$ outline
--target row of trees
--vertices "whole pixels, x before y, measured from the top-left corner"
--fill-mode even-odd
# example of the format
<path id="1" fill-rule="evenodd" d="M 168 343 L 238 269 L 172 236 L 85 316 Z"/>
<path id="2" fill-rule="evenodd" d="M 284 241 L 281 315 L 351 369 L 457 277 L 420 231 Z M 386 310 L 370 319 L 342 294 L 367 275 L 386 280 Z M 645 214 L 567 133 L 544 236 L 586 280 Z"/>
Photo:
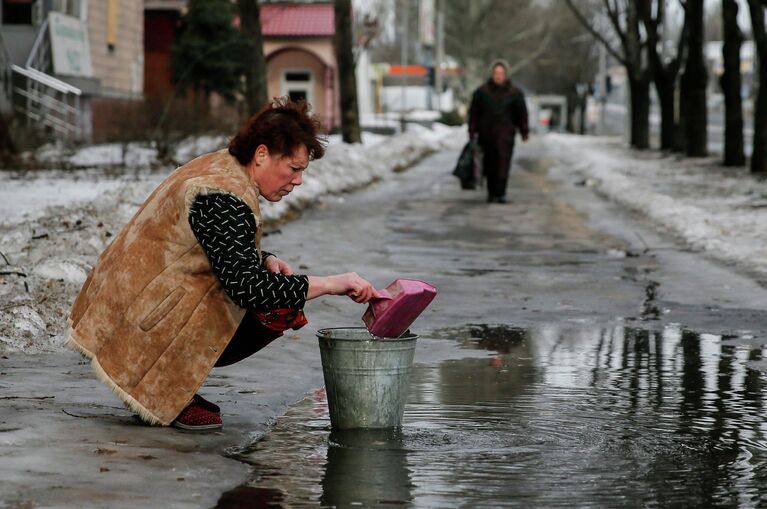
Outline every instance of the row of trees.
<path id="1" fill-rule="evenodd" d="M 583 26 L 626 69 L 630 101 L 630 143 L 634 148 L 645 149 L 650 147 L 650 87 L 654 84 L 661 110 L 661 149 L 679 151 L 693 157 L 707 155 L 707 99 L 706 94 L 708 78 L 703 50 L 705 13 L 703 0 L 673 0 L 684 12 L 683 25 L 675 42 L 676 50 L 672 56 L 664 58 L 664 31 L 670 27 L 669 0 L 566 0 L 568 7 Z M 743 106 L 741 98 L 740 50 L 744 37 L 737 22 L 739 6 L 737 0 L 721 0 L 724 72 L 719 82 L 725 98 L 725 132 L 724 165 L 741 166 L 745 164 L 743 128 Z M 751 29 L 757 50 L 759 65 L 759 84 L 754 111 L 754 131 L 751 172 L 767 174 L 767 64 L 767 38 L 765 31 L 765 12 L 767 0 L 747 0 L 751 22 Z"/>
<path id="2" fill-rule="evenodd" d="M 706 154 L 707 136 L 706 84 L 708 79 L 703 52 L 705 19 L 704 0 L 565 0 L 569 10 L 560 3 L 531 0 L 435 0 L 444 17 L 445 51 L 465 72 L 451 83 L 460 98 L 467 99 L 472 89 L 488 76 L 487 64 L 500 54 L 511 60 L 513 76 L 538 92 L 567 95 L 570 111 L 579 106 L 583 113 L 589 84 L 595 80 L 595 40 L 626 68 L 631 100 L 630 145 L 640 149 L 650 148 L 650 87 L 654 85 L 661 108 L 661 148 L 698 156 Z M 266 72 L 258 0 L 191 0 L 172 54 L 172 75 L 177 94 L 190 90 L 205 97 L 215 93 L 231 102 L 242 102 L 246 114 L 254 113 L 267 101 Z M 744 38 L 737 21 L 740 0 L 721 0 L 724 70 L 720 82 L 725 98 L 725 165 L 745 165 L 743 133 L 743 107 L 741 99 L 740 50 Z M 335 0 L 336 40 L 343 137 L 346 142 L 360 142 L 360 133 L 354 74 L 354 42 L 351 0 Z M 767 65 L 759 65 L 759 90 L 754 111 L 755 128 L 751 166 L 753 172 L 767 172 Z M 764 20 L 767 0 L 747 0 L 759 61 L 767 63 L 767 39 Z M 417 61 L 415 44 L 402 49 L 403 40 L 378 41 L 377 53 L 386 61 L 396 61 L 403 51 L 412 53 L 408 61 Z M 409 33 L 416 33 L 418 1 L 396 1 L 398 24 L 409 18 Z M 667 9 L 672 2 L 683 9 L 685 19 L 681 28 L 673 26 Z M 667 57 L 668 42 L 662 34 L 676 30 L 675 51 Z M 236 14 L 240 19 L 239 29 L 231 23 Z M 13 150 L 13 144 L 2 143 L 0 149 Z"/>

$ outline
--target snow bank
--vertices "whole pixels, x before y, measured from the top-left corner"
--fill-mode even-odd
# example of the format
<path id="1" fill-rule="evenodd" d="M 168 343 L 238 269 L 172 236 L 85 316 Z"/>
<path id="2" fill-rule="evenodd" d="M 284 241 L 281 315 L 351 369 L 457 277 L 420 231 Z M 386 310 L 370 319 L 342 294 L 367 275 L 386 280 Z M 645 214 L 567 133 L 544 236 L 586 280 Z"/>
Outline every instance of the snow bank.
<path id="1" fill-rule="evenodd" d="M 45 166 L 74 169 L 121 167 L 130 168 L 134 170 L 157 167 L 160 163 L 157 158 L 157 149 L 145 143 L 133 142 L 125 144 L 111 143 L 95 145 L 72 149 L 60 144 L 48 144 L 32 154 L 25 154 L 25 159 L 32 159 Z M 190 160 L 197 156 L 226 146 L 231 136 L 219 135 L 190 136 L 176 145 L 172 154 L 172 160 L 182 163 Z M 363 145 L 372 146 L 384 141 L 389 136 L 363 132 Z M 330 145 L 342 145 L 340 135 L 327 136 Z"/>
<path id="2" fill-rule="evenodd" d="M 0 173 L 0 321 L 0 352 L 12 350 L 33 353 L 61 349 L 68 310 L 87 274 L 99 255 L 156 186 L 173 168 L 136 171 L 130 167 L 99 172 L 95 170 L 43 170 L 26 174 Z M 303 209 L 322 199 L 326 194 L 348 192 L 390 175 L 413 164 L 429 153 L 442 147 L 455 147 L 465 137 L 464 130 L 438 125 L 430 129 L 417 126 L 400 135 L 389 137 L 365 136 L 361 145 L 346 145 L 336 137 L 331 137 L 326 157 L 310 163 L 303 182 L 286 200 L 276 203 L 261 202 L 264 219 L 277 220 L 284 217 L 292 208 Z M 177 148 L 176 154 L 188 160 L 201 153 L 222 148 L 227 140 L 222 137 L 207 137 L 188 141 Z M 82 149 L 66 157 L 109 166 L 116 160 L 117 151 L 110 145 Z M 2 214 L 4 203 L 12 203 L 16 215 Z M 147 153 L 137 149 L 135 161 L 143 165 Z M 20 190 L 28 191 L 18 199 Z"/>
<path id="3" fill-rule="evenodd" d="M 651 152 L 635 151 L 624 148 L 617 139 L 551 134 L 546 137 L 547 145 L 562 163 L 554 170 L 562 175 L 574 174 L 614 201 L 644 214 L 682 238 L 694 248 L 706 252 L 722 261 L 735 263 L 762 276 L 767 276 L 767 182 L 753 177 L 745 168 L 735 169 L 722 167 L 716 158 L 691 159 Z"/>

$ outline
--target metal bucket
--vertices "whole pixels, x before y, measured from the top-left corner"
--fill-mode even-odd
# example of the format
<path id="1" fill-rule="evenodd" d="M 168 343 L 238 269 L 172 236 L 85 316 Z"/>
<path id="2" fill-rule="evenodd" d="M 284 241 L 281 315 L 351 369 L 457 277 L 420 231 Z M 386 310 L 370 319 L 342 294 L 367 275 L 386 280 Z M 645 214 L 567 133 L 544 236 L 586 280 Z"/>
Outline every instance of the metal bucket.
<path id="1" fill-rule="evenodd" d="M 399 338 L 376 339 L 363 327 L 321 329 L 317 333 L 319 343 L 331 423 L 334 429 L 375 428 L 400 427 L 407 397 L 417 335 L 407 332 Z"/>

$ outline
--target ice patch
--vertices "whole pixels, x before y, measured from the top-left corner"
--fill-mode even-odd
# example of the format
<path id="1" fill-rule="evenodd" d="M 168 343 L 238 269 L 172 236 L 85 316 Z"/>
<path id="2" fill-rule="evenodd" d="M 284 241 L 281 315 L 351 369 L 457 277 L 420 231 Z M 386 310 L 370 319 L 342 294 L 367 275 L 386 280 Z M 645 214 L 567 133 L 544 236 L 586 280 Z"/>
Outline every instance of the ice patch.
<path id="1" fill-rule="evenodd" d="M 35 310 L 28 306 L 20 306 L 12 310 L 14 328 L 18 329 L 30 337 L 35 337 L 40 335 L 45 332 L 46 325 L 43 319 Z"/>
<path id="2" fill-rule="evenodd" d="M 62 280 L 69 283 L 83 284 L 87 276 L 86 270 L 78 264 L 74 262 L 65 260 L 51 260 L 38 265 L 33 270 L 33 274 L 49 279 Z"/>

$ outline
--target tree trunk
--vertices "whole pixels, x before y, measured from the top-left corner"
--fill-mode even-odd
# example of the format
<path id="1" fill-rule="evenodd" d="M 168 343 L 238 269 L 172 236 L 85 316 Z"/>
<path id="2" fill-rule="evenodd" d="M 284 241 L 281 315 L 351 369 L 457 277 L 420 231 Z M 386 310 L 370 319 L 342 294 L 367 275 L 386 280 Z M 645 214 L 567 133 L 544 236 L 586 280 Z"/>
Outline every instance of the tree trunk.
<path id="1" fill-rule="evenodd" d="M 629 83 L 631 113 L 630 142 L 632 147 L 639 149 L 646 149 L 650 147 L 649 138 L 649 125 L 650 99 L 649 78 L 646 73 L 642 73 L 639 77 L 630 75 L 628 79 Z"/>
<path id="2" fill-rule="evenodd" d="M 574 119 L 578 105 L 579 98 L 577 92 L 573 86 L 566 95 L 567 105 L 567 109 L 565 123 L 565 131 L 571 133 L 576 133 L 574 122 Z"/>
<path id="3" fill-rule="evenodd" d="M 754 173 L 767 173 L 767 65 L 759 65 L 762 69 L 759 74 L 760 84 L 757 96 L 754 112 L 754 134 L 752 144 L 752 152 L 750 169 Z M 764 52 L 764 58 L 767 58 L 767 52 Z"/>
<path id="4" fill-rule="evenodd" d="M 720 86 L 724 95 L 725 103 L 725 125 L 724 158 L 723 165 L 728 166 L 745 166 L 743 128 L 743 113 L 741 92 L 740 52 L 743 36 L 738 26 L 737 17 L 739 8 L 736 0 L 723 0 L 722 15 L 724 40 L 723 49 L 723 63 L 724 71 L 720 79 Z"/>
<path id="5" fill-rule="evenodd" d="M 566 113 L 565 126 L 565 130 L 566 132 L 575 134 L 576 133 L 574 125 L 574 117 L 576 113 L 576 107 L 573 105 L 571 106 L 569 99 Z"/>
<path id="6" fill-rule="evenodd" d="M 767 51 L 767 35 L 765 31 L 764 9 L 757 0 L 748 0 L 751 18 L 752 32 L 757 51 L 759 84 L 754 111 L 754 136 L 752 141 L 751 172 L 760 174 L 767 173 Z"/>
<path id="7" fill-rule="evenodd" d="M 11 136 L 9 127 L 10 123 L 10 115 L 0 114 L 0 161 L 11 161 L 18 153 L 17 147 Z"/>
<path id="8" fill-rule="evenodd" d="M 676 98 L 675 93 L 677 76 L 680 68 L 681 49 L 686 33 L 686 27 L 683 27 L 678 46 L 677 55 L 668 63 L 663 62 L 658 51 L 659 41 L 658 26 L 664 26 L 668 23 L 665 2 L 660 0 L 654 9 L 650 2 L 643 3 L 640 11 L 647 36 L 647 48 L 648 60 L 660 106 L 661 114 L 661 135 L 660 146 L 661 150 L 673 150 L 676 107 Z M 652 15 L 655 9 L 655 16 Z"/>
<path id="9" fill-rule="evenodd" d="M 703 52 L 704 20 L 704 13 L 703 0 L 687 0 L 686 7 L 687 24 L 689 29 L 687 58 L 685 64 L 685 69 L 682 77 L 683 89 L 682 100 L 687 102 L 686 113 L 686 154 L 691 157 L 701 157 L 707 155 L 707 104 L 706 95 L 707 73 Z"/>
<path id="10" fill-rule="evenodd" d="M 641 32 L 640 27 L 641 14 L 639 0 L 629 0 L 626 13 L 626 30 L 624 40 L 624 52 L 626 56 L 626 66 L 629 83 L 631 113 L 631 127 L 630 138 L 631 146 L 638 149 L 649 149 L 649 114 L 650 110 L 649 77 L 650 70 L 643 65 L 644 63 Z"/>
<path id="11" fill-rule="evenodd" d="M 238 6 L 241 31 L 248 43 L 249 52 L 247 61 L 245 77 L 245 97 L 249 115 L 255 114 L 264 105 L 268 102 L 265 56 L 263 50 L 263 40 L 261 30 L 260 14 L 258 0 L 238 0 Z"/>
<path id="12" fill-rule="evenodd" d="M 335 0 L 334 7 L 336 31 L 334 41 L 336 57 L 338 64 L 339 83 L 341 114 L 341 125 L 343 141 L 347 143 L 361 143 L 356 84 L 355 65 L 352 47 L 353 43 L 352 22 L 352 9 L 351 0 Z"/>
<path id="13" fill-rule="evenodd" d="M 676 76 L 670 76 L 670 73 L 664 69 L 657 69 L 656 67 L 654 82 L 660 105 L 661 113 L 661 150 L 672 150 L 674 145 L 675 113 L 676 102 L 675 101 L 675 80 Z"/>
<path id="14" fill-rule="evenodd" d="M 673 141 L 673 152 L 685 152 L 687 143 L 686 141 L 687 137 L 687 116 L 688 102 L 683 99 L 684 92 L 685 92 L 683 76 L 679 76 L 678 84 L 675 90 L 675 99 L 676 107 L 674 120 Z"/>

